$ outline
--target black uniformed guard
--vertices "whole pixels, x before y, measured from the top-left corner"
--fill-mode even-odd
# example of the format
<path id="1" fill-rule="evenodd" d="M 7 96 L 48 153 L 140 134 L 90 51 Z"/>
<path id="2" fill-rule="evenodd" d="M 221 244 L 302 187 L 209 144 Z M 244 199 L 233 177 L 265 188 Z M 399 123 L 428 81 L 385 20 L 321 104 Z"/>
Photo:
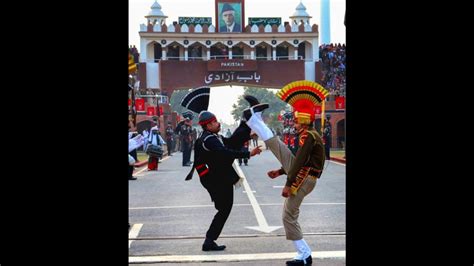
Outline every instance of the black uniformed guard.
<path id="1" fill-rule="evenodd" d="M 236 158 L 248 158 L 261 153 L 260 147 L 254 148 L 251 152 L 238 150 L 238 147 L 242 147 L 244 141 L 250 140 L 250 129 L 243 121 L 231 137 L 227 138 L 217 133 L 221 130 L 220 124 L 216 119 L 215 115 L 208 111 L 202 111 L 199 115 L 199 124 L 202 126 L 203 132 L 195 144 L 195 159 L 193 168 L 195 167 L 200 177 L 200 181 L 209 193 L 218 211 L 213 220 L 206 234 L 206 238 L 202 246 L 202 251 L 224 250 L 226 245 L 217 245 L 215 241 L 219 236 L 228 217 L 231 211 L 233 203 L 233 185 L 237 183 L 240 179 L 233 167 L 232 164 Z M 189 180 L 190 176 L 186 179 Z"/>
<path id="2" fill-rule="evenodd" d="M 174 131 L 171 125 L 171 122 L 168 122 L 168 125 L 165 131 L 166 135 L 166 140 L 168 152 L 168 156 L 172 156 L 172 152 L 174 148 Z"/>
<path id="3" fill-rule="evenodd" d="M 328 120 L 326 120 L 324 124 L 324 129 L 322 132 L 323 142 L 324 140 L 325 154 L 326 160 L 330 160 L 330 149 L 332 145 L 332 128 Z"/>
<path id="4" fill-rule="evenodd" d="M 174 131 L 175 135 L 177 135 L 176 139 L 176 150 L 182 152 L 182 137 L 180 133 L 180 130 L 185 121 L 183 120 L 177 124 L 177 125 Z"/>
<path id="5" fill-rule="evenodd" d="M 179 131 L 181 138 L 181 143 L 183 155 L 182 160 L 182 166 L 191 166 L 191 161 L 190 161 L 192 146 L 192 119 L 193 117 L 191 112 L 187 113 L 184 113 L 183 116 L 185 117 L 185 121 L 181 126 L 180 130 Z"/>
<path id="6" fill-rule="evenodd" d="M 247 151 L 241 151 L 244 142 L 250 140 L 250 129 L 243 120 L 239 126 L 228 139 L 219 134 L 220 129 L 220 124 L 213 113 L 207 111 L 209 103 L 210 87 L 201 87 L 193 90 L 184 97 L 181 103 L 182 106 L 199 114 L 199 123 L 202 127 L 203 131 L 194 144 L 194 162 L 191 170 L 185 180 L 191 180 L 195 168 L 199 175 L 201 184 L 207 189 L 215 206 L 218 211 L 213 220 L 206 234 L 206 238 L 202 246 L 202 251 L 222 250 L 226 249 L 224 245 L 217 245 L 215 241 L 219 236 L 228 217 L 231 211 L 233 203 L 233 186 L 239 182 L 240 178 L 234 169 L 232 165 L 236 158 L 248 158 L 261 152 L 260 147 L 254 148 L 251 152 Z M 244 117 L 248 115 L 249 111 L 245 110 Z M 259 107 L 268 109 L 268 105 Z"/>

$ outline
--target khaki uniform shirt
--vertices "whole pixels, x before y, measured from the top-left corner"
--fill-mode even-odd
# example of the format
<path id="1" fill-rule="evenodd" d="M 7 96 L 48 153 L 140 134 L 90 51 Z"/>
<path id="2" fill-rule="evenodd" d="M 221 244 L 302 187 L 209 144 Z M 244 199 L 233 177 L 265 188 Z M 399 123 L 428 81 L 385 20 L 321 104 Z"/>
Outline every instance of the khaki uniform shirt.
<path id="1" fill-rule="evenodd" d="M 295 156 L 295 159 L 289 171 L 287 178 L 286 186 L 290 187 L 295 180 L 298 173 L 302 167 L 308 166 L 314 168 L 318 170 L 322 170 L 324 165 L 325 159 L 324 145 L 322 141 L 321 136 L 313 128 L 309 128 L 308 130 L 302 130 L 299 134 L 299 148 Z M 309 130 L 313 134 L 308 133 Z"/>

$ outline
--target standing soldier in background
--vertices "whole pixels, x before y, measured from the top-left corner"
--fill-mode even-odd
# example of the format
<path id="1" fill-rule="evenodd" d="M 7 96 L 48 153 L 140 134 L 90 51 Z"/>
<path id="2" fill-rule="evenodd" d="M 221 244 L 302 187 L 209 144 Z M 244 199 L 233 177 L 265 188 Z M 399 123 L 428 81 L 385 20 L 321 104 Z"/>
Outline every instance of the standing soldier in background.
<path id="1" fill-rule="evenodd" d="M 326 120 L 324 125 L 324 129 L 322 132 L 325 149 L 325 155 L 327 160 L 330 160 L 330 150 L 332 142 L 331 137 L 332 133 L 332 129 L 330 124 L 328 120 Z"/>
<path id="2" fill-rule="evenodd" d="M 250 151 L 249 150 L 249 140 L 248 140 L 246 141 L 245 141 L 242 148 L 241 147 L 241 151 L 246 152 Z M 246 166 L 248 165 L 248 158 L 243 158 L 243 161 Z M 242 164 L 242 158 L 238 158 L 239 166 L 243 165 Z"/>
<path id="3" fill-rule="evenodd" d="M 299 140 L 295 130 L 294 125 L 293 113 L 287 111 L 284 115 L 284 121 L 283 140 L 282 140 L 287 146 L 292 153 L 294 155 L 295 155 L 297 151 L 299 146 L 298 145 Z"/>
<path id="4" fill-rule="evenodd" d="M 254 134 L 253 136 L 252 134 L 252 142 L 254 147 L 257 147 L 258 145 L 258 135 Z"/>
<path id="5" fill-rule="evenodd" d="M 181 128 L 185 121 L 183 120 L 177 124 L 174 134 L 178 136 L 175 138 L 176 144 L 175 143 L 176 149 L 176 151 L 178 151 L 182 152 L 182 136 L 180 132 Z"/>
<path id="6" fill-rule="evenodd" d="M 167 145 L 168 155 L 171 156 L 172 156 L 172 152 L 174 147 L 173 148 L 174 142 L 174 131 L 171 125 L 171 122 L 168 122 L 167 124 L 166 133 L 165 131 L 166 137 L 165 135 Z"/>
<path id="7" fill-rule="evenodd" d="M 180 129 L 180 133 L 182 141 L 181 145 L 182 147 L 183 155 L 182 166 L 191 166 L 191 161 L 190 161 L 192 146 L 191 146 L 193 142 L 192 139 L 192 122 L 193 114 L 191 112 L 183 114 L 185 120 Z"/>
<path id="8" fill-rule="evenodd" d="M 289 130 L 289 142 L 288 146 L 294 156 L 296 153 L 299 147 L 299 137 L 297 132 L 294 126 L 294 123 L 292 123 L 292 127 Z"/>

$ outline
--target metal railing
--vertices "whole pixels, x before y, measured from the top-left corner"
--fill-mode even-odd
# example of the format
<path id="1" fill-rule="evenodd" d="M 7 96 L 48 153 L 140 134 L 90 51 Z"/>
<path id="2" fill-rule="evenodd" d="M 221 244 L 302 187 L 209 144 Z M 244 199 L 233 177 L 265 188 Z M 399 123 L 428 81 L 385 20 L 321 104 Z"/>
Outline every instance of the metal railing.
<path id="1" fill-rule="evenodd" d="M 233 59 L 258 60 L 273 61 L 288 60 L 295 60 L 295 56 L 278 56 L 277 55 L 276 60 L 273 60 L 273 56 L 268 56 L 258 57 L 251 58 L 251 55 L 233 55 L 232 58 Z M 167 56 L 166 58 L 156 59 L 147 59 L 146 62 L 151 63 L 158 63 L 161 61 L 171 60 L 182 61 L 186 61 L 186 58 L 184 56 L 174 57 L 169 57 Z M 225 60 L 230 59 L 229 55 L 211 55 L 209 59 L 210 60 Z M 207 55 L 203 57 L 188 57 L 188 61 L 208 61 Z M 303 56 L 299 56 L 298 55 L 297 60 L 303 60 L 306 62 L 311 62 L 314 60 L 311 58 L 304 58 Z"/>

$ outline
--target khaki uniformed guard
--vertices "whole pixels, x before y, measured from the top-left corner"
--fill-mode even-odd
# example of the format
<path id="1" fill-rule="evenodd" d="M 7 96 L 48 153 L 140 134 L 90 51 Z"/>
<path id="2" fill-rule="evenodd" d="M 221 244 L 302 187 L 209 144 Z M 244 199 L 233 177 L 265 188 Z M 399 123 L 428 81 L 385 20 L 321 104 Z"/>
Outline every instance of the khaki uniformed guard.
<path id="1" fill-rule="evenodd" d="M 288 148 L 278 137 L 273 135 L 271 131 L 264 123 L 261 117 L 261 113 L 251 110 L 252 115 L 247 120 L 247 124 L 258 136 L 264 140 L 266 144 L 282 165 L 281 169 L 269 171 L 268 174 L 272 179 L 283 174 L 287 174 L 287 180 L 282 192 L 282 196 L 286 198 L 282 217 L 287 239 L 293 241 L 297 254 L 293 260 L 285 262 L 288 265 L 312 265 L 311 249 L 303 238 L 302 230 L 298 222 L 299 208 L 305 196 L 309 194 L 314 188 L 318 179 L 321 175 L 325 160 L 324 146 L 320 135 L 314 130 L 313 125 L 315 117 L 316 105 L 320 104 L 328 94 L 327 90 L 318 84 L 310 81 L 296 81 L 287 85 L 277 93 L 278 97 L 292 106 L 294 110 L 295 125 L 294 126 L 299 136 L 299 148 L 295 156 L 291 152 Z"/>

